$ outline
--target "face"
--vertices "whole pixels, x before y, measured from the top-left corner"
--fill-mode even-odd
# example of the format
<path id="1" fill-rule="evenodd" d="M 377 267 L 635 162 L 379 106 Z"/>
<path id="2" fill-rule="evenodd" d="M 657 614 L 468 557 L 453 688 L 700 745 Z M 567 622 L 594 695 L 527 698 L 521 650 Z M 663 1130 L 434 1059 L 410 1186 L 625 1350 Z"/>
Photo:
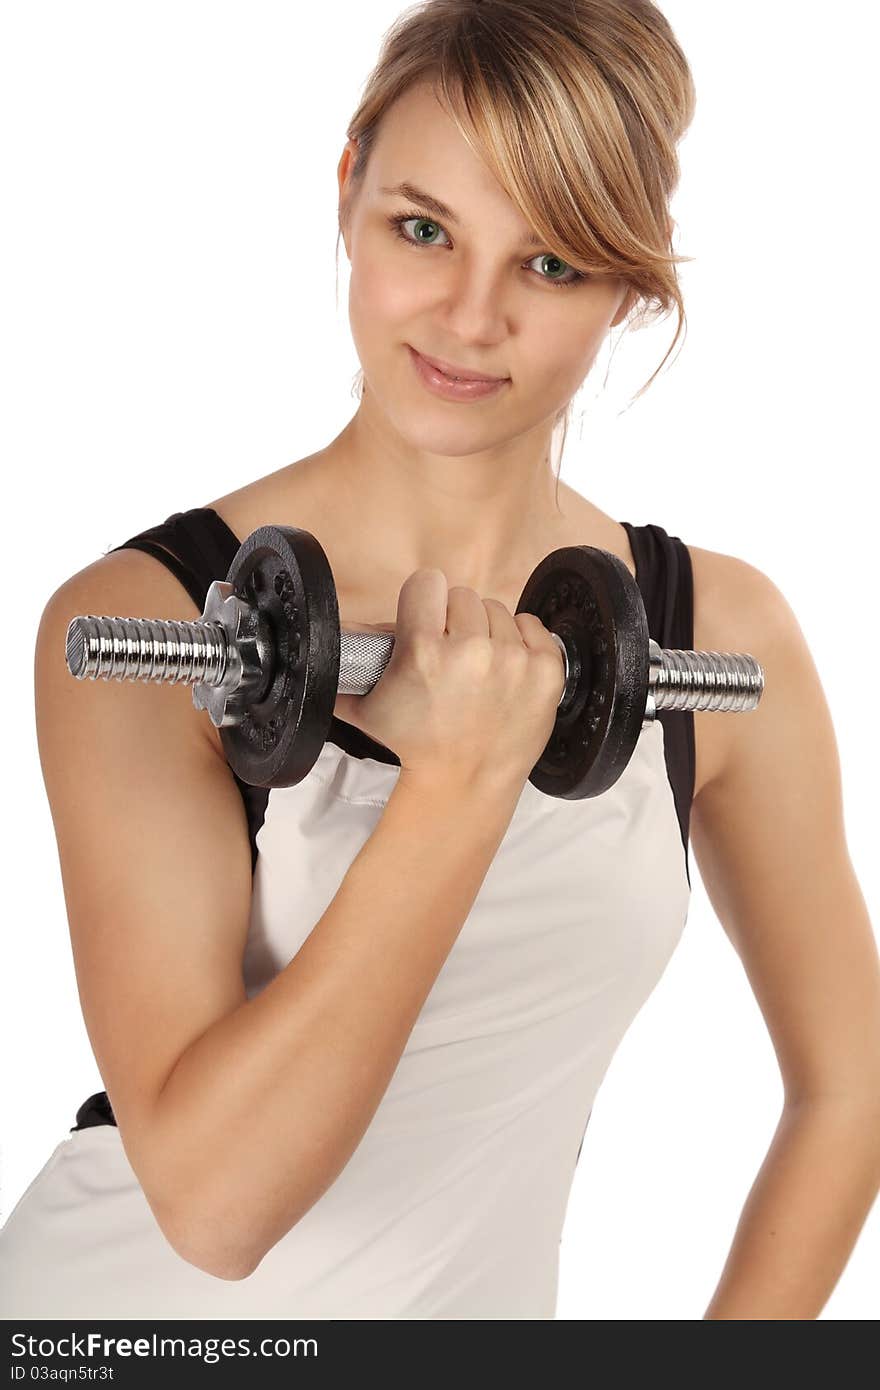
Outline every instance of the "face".
<path id="1" fill-rule="evenodd" d="M 365 180 L 355 193 L 342 233 L 351 265 L 349 308 L 352 334 L 363 371 L 371 409 L 381 409 L 401 436 L 429 453 L 459 455 L 489 449 L 532 430 L 547 428 L 582 384 L 609 329 L 622 319 L 628 306 L 625 283 L 620 278 L 591 276 L 582 280 L 549 246 L 532 242 L 533 231 L 457 129 L 426 84 L 407 91 L 385 115 L 370 156 Z M 484 398 L 451 401 L 429 391 L 415 365 L 410 350 L 506 381 L 502 387 Z M 340 201 L 354 189 L 347 183 L 357 147 L 349 140 L 338 166 Z M 446 205 L 445 216 L 421 200 L 388 191 L 404 181 Z"/>

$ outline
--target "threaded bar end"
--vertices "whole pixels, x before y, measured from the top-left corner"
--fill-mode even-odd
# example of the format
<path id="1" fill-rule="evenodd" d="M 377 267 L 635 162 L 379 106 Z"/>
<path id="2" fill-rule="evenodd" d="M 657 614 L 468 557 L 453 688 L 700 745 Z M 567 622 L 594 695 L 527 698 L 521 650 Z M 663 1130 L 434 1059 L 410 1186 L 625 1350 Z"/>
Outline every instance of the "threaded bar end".
<path id="1" fill-rule="evenodd" d="M 660 652 L 661 662 L 652 669 L 653 684 L 651 688 L 657 710 L 748 710 L 758 705 L 764 686 L 764 671 L 755 658 L 745 653 L 665 649 Z"/>
<path id="2" fill-rule="evenodd" d="M 85 615 L 74 618 L 69 625 L 66 638 L 66 659 L 69 671 L 75 678 L 134 680 L 188 684 L 219 685 L 223 679 L 227 663 L 226 632 L 220 623 Z"/>

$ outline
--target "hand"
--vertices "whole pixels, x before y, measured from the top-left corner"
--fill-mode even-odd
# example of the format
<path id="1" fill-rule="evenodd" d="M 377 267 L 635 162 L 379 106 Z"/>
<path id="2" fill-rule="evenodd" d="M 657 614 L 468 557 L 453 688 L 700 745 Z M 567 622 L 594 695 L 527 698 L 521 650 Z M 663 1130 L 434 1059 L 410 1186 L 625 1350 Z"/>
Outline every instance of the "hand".
<path id="1" fill-rule="evenodd" d="M 388 665 L 369 695 L 337 695 L 334 713 L 398 754 L 402 770 L 427 778 L 457 776 L 467 779 L 489 772 L 524 782 L 541 755 L 552 731 L 564 683 L 565 662 L 557 643 L 535 614 L 512 614 L 500 600 L 482 599 L 473 589 L 458 585 L 449 590 L 444 572 L 435 568 L 421 568 L 409 576 L 400 589 L 396 624 L 372 625 L 375 630 L 395 632 L 395 644 Z"/>

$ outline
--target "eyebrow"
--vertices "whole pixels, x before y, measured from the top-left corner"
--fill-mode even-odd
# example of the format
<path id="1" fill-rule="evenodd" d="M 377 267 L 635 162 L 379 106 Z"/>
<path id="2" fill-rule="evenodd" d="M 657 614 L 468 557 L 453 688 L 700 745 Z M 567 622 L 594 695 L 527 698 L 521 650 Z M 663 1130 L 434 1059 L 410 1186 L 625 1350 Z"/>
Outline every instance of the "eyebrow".
<path id="1" fill-rule="evenodd" d="M 455 222 L 460 221 L 450 207 L 406 180 L 393 186 L 380 187 L 380 193 L 395 196 L 401 196 L 427 207 L 439 217 Z M 526 245 L 540 247 L 544 245 L 543 240 L 531 233 L 523 238 Z"/>

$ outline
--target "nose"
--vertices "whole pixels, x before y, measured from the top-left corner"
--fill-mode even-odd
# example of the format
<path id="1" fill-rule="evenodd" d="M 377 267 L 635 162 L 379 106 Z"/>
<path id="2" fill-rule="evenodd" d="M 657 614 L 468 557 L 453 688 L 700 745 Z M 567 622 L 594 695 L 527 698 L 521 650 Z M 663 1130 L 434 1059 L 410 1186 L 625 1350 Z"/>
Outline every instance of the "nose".
<path id="1" fill-rule="evenodd" d="M 510 331 L 509 312 L 501 271 L 486 262 L 462 257 L 458 263 L 446 270 L 443 282 L 446 311 L 446 322 L 452 336 L 462 344 L 477 343 L 491 347 L 503 341 Z"/>

